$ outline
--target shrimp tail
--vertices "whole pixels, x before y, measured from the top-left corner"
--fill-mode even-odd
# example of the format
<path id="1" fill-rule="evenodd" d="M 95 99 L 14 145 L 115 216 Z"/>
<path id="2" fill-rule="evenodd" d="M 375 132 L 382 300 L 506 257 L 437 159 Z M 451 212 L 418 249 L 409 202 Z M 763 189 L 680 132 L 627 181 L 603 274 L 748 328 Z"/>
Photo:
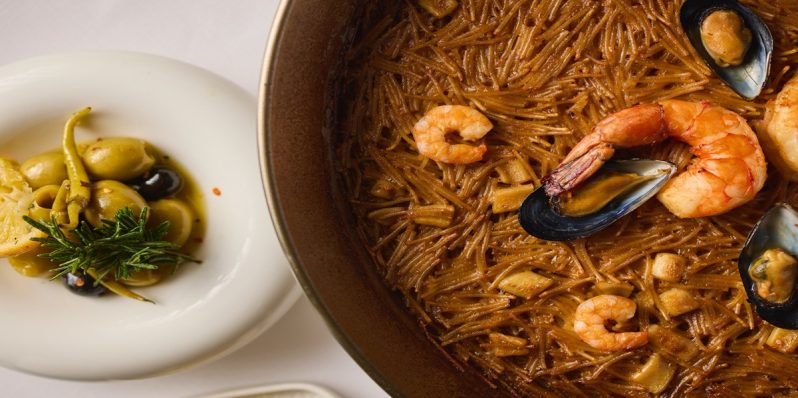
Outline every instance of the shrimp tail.
<path id="1" fill-rule="evenodd" d="M 603 166 L 605 162 L 613 156 L 614 152 L 614 146 L 604 142 L 599 142 L 588 149 L 582 154 L 576 157 L 570 161 L 561 165 L 550 174 L 543 179 L 542 184 L 547 195 L 553 197 L 572 190 L 587 179 Z"/>

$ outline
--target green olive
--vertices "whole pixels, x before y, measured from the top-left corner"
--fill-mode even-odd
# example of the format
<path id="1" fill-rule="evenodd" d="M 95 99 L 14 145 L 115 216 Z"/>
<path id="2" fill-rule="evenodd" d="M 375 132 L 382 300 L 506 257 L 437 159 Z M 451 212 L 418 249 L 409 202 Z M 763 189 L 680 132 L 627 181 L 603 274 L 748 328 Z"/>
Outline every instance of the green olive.
<path id="1" fill-rule="evenodd" d="M 94 178 L 123 181 L 130 180 L 143 174 L 155 164 L 155 158 L 151 153 L 146 142 L 139 139 L 122 137 L 103 139 L 88 146 L 83 154 L 83 161 L 87 170 Z"/>
<path id="2" fill-rule="evenodd" d="M 39 247 L 17 256 L 9 257 L 8 260 L 13 269 L 24 276 L 34 277 L 48 271 L 57 265 L 47 258 L 38 256 L 49 251 L 39 246 Z"/>
<path id="3" fill-rule="evenodd" d="M 91 198 L 88 205 L 84 211 L 85 217 L 91 225 L 98 227 L 102 225 L 102 220 L 106 220 L 113 221 L 118 210 L 128 207 L 137 215 L 141 212 L 142 208 L 146 206 L 146 202 L 136 191 L 124 184 L 113 180 L 102 180 L 94 183 L 91 190 Z"/>
<path id="4" fill-rule="evenodd" d="M 21 171 L 33 189 L 37 189 L 47 185 L 60 185 L 62 181 L 68 178 L 63 155 L 61 152 L 48 152 L 30 158 L 21 164 Z"/>
<path id="5" fill-rule="evenodd" d="M 191 233 L 194 216 L 192 209 L 187 203 L 181 200 L 169 198 L 171 199 L 163 199 L 149 203 L 151 211 L 149 224 L 152 228 L 165 221 L 169 221 L 169 231 L 163 239 L 181 246 L 186 243 Z"/>

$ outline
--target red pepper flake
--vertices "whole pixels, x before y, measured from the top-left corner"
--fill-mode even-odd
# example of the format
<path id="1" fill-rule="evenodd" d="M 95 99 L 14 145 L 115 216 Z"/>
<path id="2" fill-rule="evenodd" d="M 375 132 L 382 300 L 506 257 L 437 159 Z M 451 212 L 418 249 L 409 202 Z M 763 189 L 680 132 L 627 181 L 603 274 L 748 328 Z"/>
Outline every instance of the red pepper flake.
<path id="1" fill-rule="evenodd" d="M 212 193 L 217 196 L 221 196 L 222 192 L 221 191 L 218 187 L 214 187 L 212 190 Z"/>
<path id="2" fill-rule="evenodd" d="M 194 240 L 194 242 L 199 243 L 203 243 L 203 241 L 204 241 L 202 237 L 196 237 L 192 240 Z"/>

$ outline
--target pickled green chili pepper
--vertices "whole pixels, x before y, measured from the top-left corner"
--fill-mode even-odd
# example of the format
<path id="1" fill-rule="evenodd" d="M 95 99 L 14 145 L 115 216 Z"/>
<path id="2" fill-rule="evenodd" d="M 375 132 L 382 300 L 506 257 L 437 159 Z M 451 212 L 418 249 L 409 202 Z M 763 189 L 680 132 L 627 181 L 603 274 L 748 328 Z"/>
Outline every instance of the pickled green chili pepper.
<path id="1" fill-rule="evenodd" d="M 86 107 L 74 113 L 67 122 L 64 128 L 63 139 L 62 145 L 65 163 L 69 180 L 69 193 L 66 199 L 68 219 L 68 224 L 61 226 L 69 231 L 78 227 L 80 214 L 87 205 L 90 199 L 90 194 L 89 178 L 78 152 L 74 136 L 74 129 L 76 125 L 80 120 L 91 112 L 91 107 Z"/>
<path id="2" fill-rule="evenodd" d="M 95 269 L 91 268 L 86 270 L 86 273 L 97 281 L 106 288 L 112 292 L 116 294 L 121 296 L 126 297 L 145 302 L 153 303 L 154 305 L 155 302 L 132 291 L 123 285 L 117 282 L 106 279 L 99 275 Z"/>
<path id="3" fill-rule="evenodd" d="M 58 223 L 58 225 L 65 225 L 69 224 L 68 215 L 67 196 L 68 198 L 70 184 L 68 180 L 63 180 L 59 188 L 51 208 L 51 216 L 55 216 Z"/>

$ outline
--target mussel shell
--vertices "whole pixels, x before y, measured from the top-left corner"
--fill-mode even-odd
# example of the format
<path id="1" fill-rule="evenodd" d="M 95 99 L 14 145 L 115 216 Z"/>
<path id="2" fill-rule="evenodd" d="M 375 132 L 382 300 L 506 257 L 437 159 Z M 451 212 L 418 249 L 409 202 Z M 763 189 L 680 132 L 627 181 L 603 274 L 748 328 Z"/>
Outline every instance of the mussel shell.
<path id="1" fill-rule="evenodd" d="M 794 256 L 798 253 L 798 213 L 787 204 L 777 204 L 764 215 L 757 223 L 749 235 L 738 259 L 738 269 L 750 303 L 752 303 L 760 317 L 775 326 L 787 329 L 798 329 L 798 295 L 794 292 L 787 302 L 780 304 L 776 304 L 763 300 L 756 292 L 756 287 L 748 271 L 751 263 L 769 249 L 780 248 Z"/>
<path id="2" fill-rule="evenodd" d="M 632 211 L 654 196 L 664 185 L 676 171 L 676 167 L 668 162 L 652 160 L 633 159 L 629 160 L 612 160 L 606 163 L 591 179 L 600 178 L 610 171 L 632 172 L 642 176 L 647 174 L 656 177 L 641 183 L 633 189 L 615 198 L 600 210 L 595 213 L 580 217 L 571 217 L 563 215 L 554 207 L 550 198 L 541 187 L 528 196 L 521 206 L 519 217 L 520 224 L 529 234 L 542 239 L 554 241 L 565 241 L 588 237 L 606 228 L 619 219 Z"/>
<path id="3" fill-rule="evenodd" d="M 758 15 L 735 0 L 686 0 L 680 10 L 680 18 L 682 26 L 691 43 L 703 60 L 715 73 L 722 80 L 738 94 L 746 99 L 751 100 L 759 95 L 767 82 L 770 69 L 773 46 L 773 39 L 770 31 L 767 26 Z M 713 11 L 725 9 L 735 11 L 743 20 L 752 33 L 752 42 L 741 65 L 725 67 L 718 66 L 706 50 L 701 39 L 700 32 L 701 23 L 706 16 Z"/>

